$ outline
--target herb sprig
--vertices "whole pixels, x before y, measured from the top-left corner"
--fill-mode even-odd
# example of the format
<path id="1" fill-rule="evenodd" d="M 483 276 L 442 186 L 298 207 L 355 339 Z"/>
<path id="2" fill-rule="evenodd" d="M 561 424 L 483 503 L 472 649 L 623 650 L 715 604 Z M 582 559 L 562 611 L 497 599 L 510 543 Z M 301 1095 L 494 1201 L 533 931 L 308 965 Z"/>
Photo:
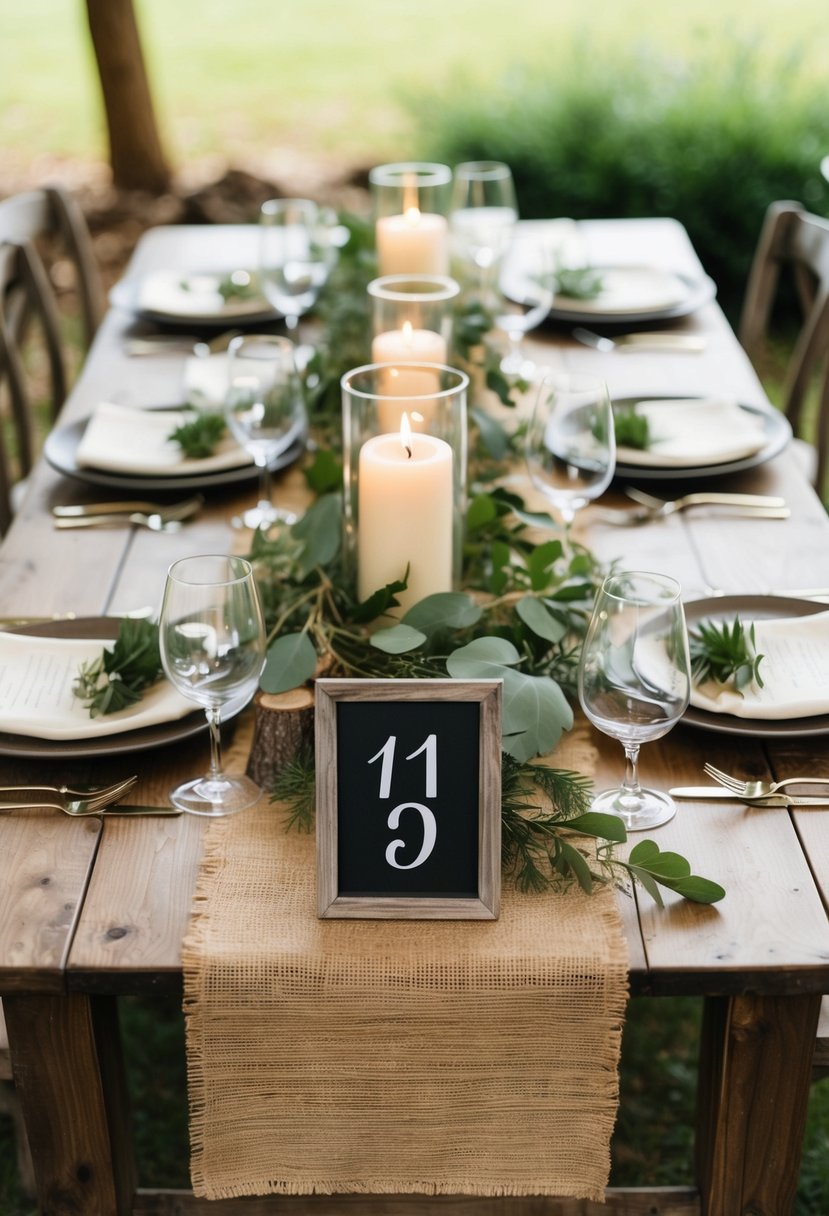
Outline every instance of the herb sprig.
<path id="1" fill-rule="evenodd" d="M 614 423 L 615 437 L 617 445 L 640 450 L 646 450 L 650 445 L 651 439 L 648 417 L 636 413 L 634 409 L 615 409 L 614 414 Z"/>
<path id="2" fill-rule="evenodd" d="M 226 424 L 222 415 L 214 411 L 200 411 L 192 410 L 186 414 L 187 420 L 170 432 L 168 438 L 178 444 L 187 458 L 204 458 L 210 456 L 226 433 Z"/>
<path id="3" fill-rule="evenodd" d="M 603 279 L 601 273 L 592 267 L 562 267 L 557 270 L 555 276 L 557 293 L 572 299 L 586 300 L 596 298 L 601 292 L 603 288 Z"/>
<path id="4" fill-rule="evenodd" d="M 755 682 L 761 689 L 764 685 L 759 669 L 764 656 L 756 653 L 755 627 L 753 622 L 747 632 L 739 616 L 735 616 L 733 623 L 724 622 L 702 621 L 695 630 L 689 630 L 689 646 L 693 678 L 701 683 L 712 679 L 724 684 L 732 681 L 737 692 Z"/>
<path id="5" fill-rule="evenodd" d="M 157 624 L 145 619 L 125 618 L 120 621 L 118 636 L 112 649 L 105 649 L 99 657 L 91 662 L 82 664 L 73 685 L 73 694 L 83 702 L 92 718 L 118 712 L 137 702 L 148 688 L 157 682 L 162 675 Z"/>

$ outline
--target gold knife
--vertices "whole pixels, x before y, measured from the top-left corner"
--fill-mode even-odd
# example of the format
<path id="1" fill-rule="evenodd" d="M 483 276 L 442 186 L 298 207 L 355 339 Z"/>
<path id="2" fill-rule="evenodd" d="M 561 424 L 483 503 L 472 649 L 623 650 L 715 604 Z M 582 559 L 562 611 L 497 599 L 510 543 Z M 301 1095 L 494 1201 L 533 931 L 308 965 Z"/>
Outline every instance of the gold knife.
<path id="1" fill-rule="evenodd" d="M 669 794 L 674 797 L 707 800 L 722 800 L 750 805 L 765 806 L 829 806 L 829 793 L 825 796 L 789 796 L 784 793 L 777 793 L 755 798 L 743 797 L 722 787 L 694 786 L 690 787 L 676 787 L 669 790 Z"/>

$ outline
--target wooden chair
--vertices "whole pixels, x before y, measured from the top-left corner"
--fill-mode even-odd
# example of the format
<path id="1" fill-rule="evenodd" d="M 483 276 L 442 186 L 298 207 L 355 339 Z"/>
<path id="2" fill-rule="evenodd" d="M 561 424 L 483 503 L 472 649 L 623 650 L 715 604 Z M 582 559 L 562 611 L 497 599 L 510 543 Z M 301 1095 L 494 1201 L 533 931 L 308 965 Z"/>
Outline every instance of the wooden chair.
<path id="1" fill-rule="evenodd" d="M 19 1101 L 14 1089 L 8 1040 L 2 1006 L 0 1002 L 0 1112 L 9 1114 L 14 1122 L 18 1167 L 22 1188 L 27 1196 L 34 1196 L 35 1186 L 31 1156 Z"/>
<path id="2" fill-rule="evenodd" d="M 56 293 L 47 270 L 49 254 L 59 247 L 61 256 L 71 264 L 82 316 L 85 347 L 91 343 L 103 311 L 102 292 L 88 230 L 81 211 L 72 198 L 59 188 L 47 188 L 0 200 L 0 387 L 6 392 L 11 444 L 0 431 L 0 535 L 7 530 L 13 513 L 12 486 L 29 473 L 35 456 L 31 382 L 27 374 L 24 347 L 35 326 L 45 350 L 48 367 L 49 422 L 55 421 L 67 392 L 67 366 Z M 14 452 L 16 464 L 13 470 L 10 447 Z"/>
<path id="3" fill-rule="evenodd" d="M 750 271 L 738 334 L 741 343 L 751 358 L 756 358 L 763 348 L 784 268 L 791 274 L 802 314 L 798 337 L 787 367 L 783 391 L 782 407 L 796 432 L 801 422 L 806 395 L 816 375 L 819 399 L 816 435 L 817 459 L 814 483 L 821 489 L 829 462 L 829 286 L 829 220 L 807 212 L 797 202 L 777 201 L 768 208 Z"/>

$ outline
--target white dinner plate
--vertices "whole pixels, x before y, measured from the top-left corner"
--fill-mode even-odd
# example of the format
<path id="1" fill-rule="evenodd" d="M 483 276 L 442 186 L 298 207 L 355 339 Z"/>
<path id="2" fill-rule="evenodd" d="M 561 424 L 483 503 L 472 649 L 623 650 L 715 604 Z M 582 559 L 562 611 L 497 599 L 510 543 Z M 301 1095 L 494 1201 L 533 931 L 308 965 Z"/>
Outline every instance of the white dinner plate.
<path id="1" fill-rule="evenodd" d="M 737 595 L 709 598 L 688 602 L 683 606 L 689 631 L 704 620 L 732 619 L 737 614 L 742 620 L 795 618 L 825 612 L 827 607 L 825 603 L 780 596 Z M 682 718 L 681 723 L 705 730 L 736 736 L 767 738 L 792 736 L 796 738 L 829 734 L 829 715 L 824 714 L 790 719 L 756 719 L 742 718 L 689 706 Z"/>
<path id="2" fill-rule="evenodd" d="M 261 323 L 280 319 L 281 315 L 259 291 L 250 296 L 233 296 L 223 300 L 218 288 L 229 272 L 210 270 L 195 272 L 172 270 L 160 270 L 143 276 L 125 277 L 112 288 L 109 298 L 113 306 L 150 321 L 206 327 Z"/>
<path id="3" fill-rule="evenodd" d="M 783 414 L 771 404 L 740 403 L 740 407 L 760 422 L 765 434 L 765 442 L 759 450 L 749 455 L 720 462 L 712 462 L 700 465 L 678 467 L 674 465 L 658 466 L 651 463 L 640 465 L 631 460 L 616 462 L 615 477 L 633 482 L 648 480 L 657 481 L 698 480 L 732 474 L 755 467 L 773 458 L 786 448 L 792 437 L 791 425 Z M 613 398 L 613 408 L 629 409 L 639 402 L 651 400 L 690 400 L 686 394 L 651 393 Z"/>
<path id="4" fill-rule="evenodd" d="M 58 472 L 88 484 L 133 492 L 189 492 L 246 482 L 259 477 L 256 465 L 250 464 L 195 474 L 129 474 L 78 465 L 77 450 L 89 420 L 85 418 L 52 430 L 44 442 L 43 453 L 48 463 Z M 305 441 L 299 441 L 278 455 L 270 465 L 271 472 L 276 472 L 294 463 L 305 450 Z"/>

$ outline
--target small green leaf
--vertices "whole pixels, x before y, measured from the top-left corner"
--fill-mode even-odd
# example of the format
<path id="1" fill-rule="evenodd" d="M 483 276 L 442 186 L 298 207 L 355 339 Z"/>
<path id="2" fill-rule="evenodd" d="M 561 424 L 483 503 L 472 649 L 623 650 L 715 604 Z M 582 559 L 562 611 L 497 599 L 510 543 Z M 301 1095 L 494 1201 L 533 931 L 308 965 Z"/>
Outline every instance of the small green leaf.
<path id="1" fill-rule="evenodd" d="M 521 656 L 511 641 L 495 636 L 488 636 L 476 639 L 452 652 L 447 661 L 447 668 L 454 677 L 453 667 L 458 670 L 461 665 L 468 661 L 486 662 L 511 666 L 521 661 Z M 465 678 L 462 676 L 454 678 Z"/>
<path id="2" fill-rule="evenodd" d="M 483 609 L 469 596 L 463 593 L 445 592 L 431 595 L 418 602 L 409 609 L 403 618 L 403 622 L 430 635 L 442 629 L 463 629 L 475 624 L 480 618 Z"/>
<path id="3" fill-rule="evenodd" d="M 342 536 L 342 503 L 341 496 L 337 494 L 327 494 L 316 500 L 305 514 L 292 528 L 293 535 L 304 542 L 304 548 L 299 560 L 301 576 L 305 577 L 317 566 L 325 567 L 339 552 Z"/>
<path id="4" fill-rule="evenodd" d="M 535 547 L 528 557 L 526 562 L 533 590 L 541 590 L 548 586 L 552 577 L 552 568 L 557 560 L 562 556 L 563 550 L 561 540 L 551 540 Z"/>
<path id="5" fill-rule="evenodd" d="M 521 599 L 516 605 L 516 613 L 534 634 L 552 643 L 557 643 L 567 634 L 567 626 L 551 614 L 537 598 L 528 596 Z"/>
<path id="6" fill-rule="evenodd" d="M 592 894 L 593 886 L 592 876 L 587 861 L 578 849 L 561 839 L 559 843 L 562 855 L 577 879 L 581 888 L 588 894 Z"/>
<path id="7" fill-rule="evenodd" d="M 509 449 L 509 437 L 504 427 L 496 420 L 482 410 L 473 407 L 470 411 L 471 416 L 477 425 L 480 433 L 481 440 L 487 453 L 493 460 L 498 461 L 503 460 Z"/>
<path id="8" fill-rule="evenodd" d="M 647 870 L 642 869 L 637 866 L 632 864 L 624 866 L 631 874 L 644 888 L 651 896 L 659 908 L 665 907 L 661 893 L 656 882 Z"/>
<path id="9" fill-rule="evenodd" d="M 467 512 L 467 531 L 472 532 L 496 518 L 497 512 L 495 502 L 490 494 L 481 494 L 472 499 Z"/>
<path id="10" fill-rule="evenodd" d="M 343 477 L 343 467 L 330 448 L 318 448 L 315 454 L 313 461 L 303 472 L 309 487 L 318 495 L 341 490 Z"/>
<path id="11" fill-rule="evenodd" d="M 726 893 L 723 887 L 715 882 L 696 875 L 692 875 L 671 884 L 674 890 L 688 900 L 703 904 L 711 904 L 719 901 L 724 898 Z"/>
<path id="12" fill-rule="evenodd" d="M 558 526 L 556 522 L 550 514 L 546 512 L 531 512 L 519 507 L 514 507 L 513 512 L 520 521 L 531 527 L 550 528 L 557 528 Z"/>
<path id="13" fill-rule="evenodd" d="M 397 593 L 406 589 L 408 584 L 408 566 L 405 577 L 387 584 L 373 593 L 353 610 L 351 616 L 352 621 L 359 624 L 366 623 L 383 615 L 391 608 L 399 606 Z"/>
<path id="14" fill-rule="evenodd" d="M 624 843 L 627 839 L 627 833 L 622 819 L 615 815 L 589 811 L 577 817 L 567 820 L 566 826 L 568 830 L 573 830 L 591 836 L 616 843 Z"/>
<path id="15" fill-rule="evenodd" d="M 372 646 L 386 653 L 393 654 L 401 654 L 422 646 L 427 640 L 427 635 L 402 623 L 389 628 L 379 630 L 372 635 L 370 641 Z"/>
<path id="16" fill-rule="evenodd" d="M 634 846 L 629 855 L 629 862 L 636 864 L 644 864 L 659 855 L 659 847 L 657 843 L 649 839 L 643 839 Z"/>
<path id="17" fill-rule="evenodd" d="M 646 868 L 657 880 L 672 883 L 690 876 L 691 868 L 686 858 L 673 852 L 659 852 L 657 856 L 650 857 L 646 860 L 639 859 L 638 863 Z"/>
<path id="18" fill-rule="evenodd" d="M 297 687 L 313 676 L 316 668 L 317 656 L 313 645 L 305 632 L 280 636 L 269 648 L 264 669 L 260 681 L 260 686 L 263 691 L 270 694 L 281 693 Z"/>

